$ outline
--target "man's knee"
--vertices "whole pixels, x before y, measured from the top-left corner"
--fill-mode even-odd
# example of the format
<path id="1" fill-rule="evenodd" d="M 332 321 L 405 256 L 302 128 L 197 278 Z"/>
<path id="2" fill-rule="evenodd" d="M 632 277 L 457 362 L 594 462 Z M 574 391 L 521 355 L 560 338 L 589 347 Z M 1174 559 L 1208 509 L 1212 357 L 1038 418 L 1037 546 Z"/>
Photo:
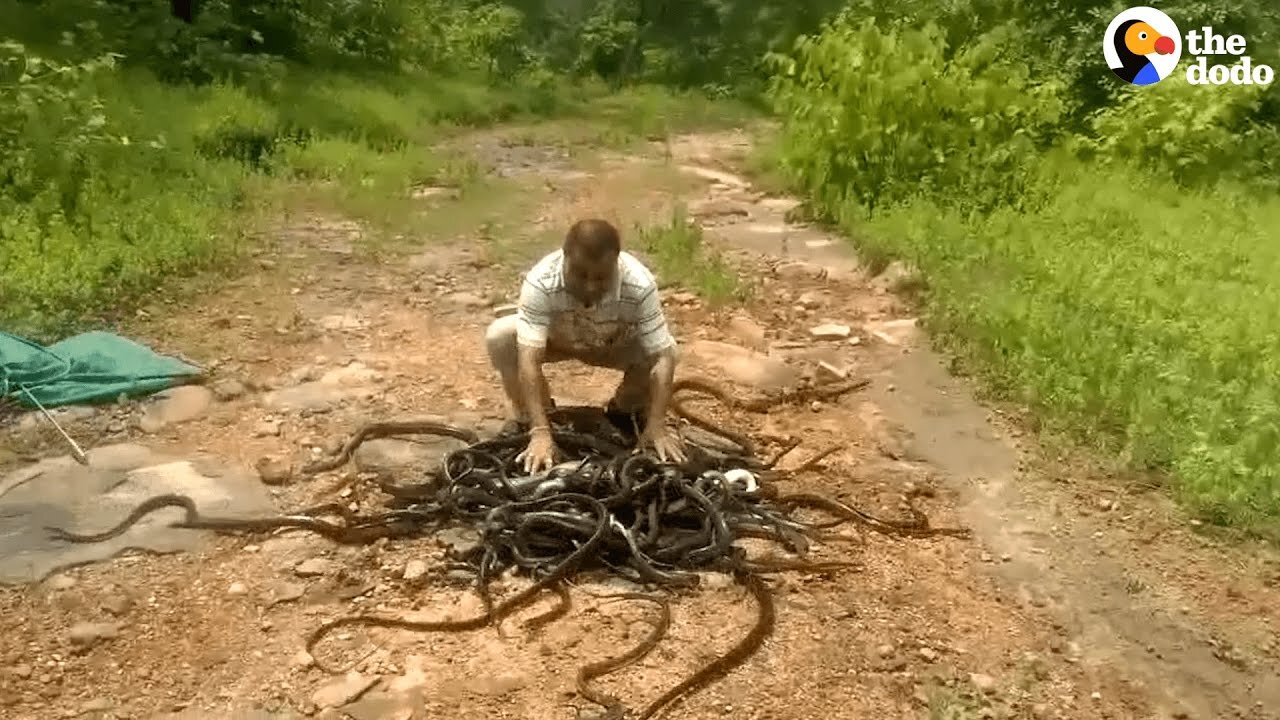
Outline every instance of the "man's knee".
<path id="1" fill-rule="evenodd" d="M 516 316 L 507 316 L 494 320 L 488 327 L 485 334 L 485 343 L 487 352 L 491 362 L 496 368 L 515 368 L 518 362 L 518 355 L 516 321 Z"/>

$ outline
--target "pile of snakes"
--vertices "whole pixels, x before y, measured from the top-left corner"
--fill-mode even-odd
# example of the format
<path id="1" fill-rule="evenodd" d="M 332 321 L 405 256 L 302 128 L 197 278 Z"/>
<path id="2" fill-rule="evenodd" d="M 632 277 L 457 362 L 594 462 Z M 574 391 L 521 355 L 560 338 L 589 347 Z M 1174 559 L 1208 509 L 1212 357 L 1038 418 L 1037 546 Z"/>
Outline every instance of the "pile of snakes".
<path id="1" fill-rule="evenodd" d="M 723 678 L 758 650 L 774 627 L 774 605 L 764 575 L 780 571 L 834 572 L 853 565 L 805 560 L 811 540 L 831 538 L 825 531 L 850 521 L 880 533 L 903 536 L 966 535 L 963 529 L 933 528 L 918 510 L 909 521 L 882 520 L 836 500 L 814 494 L 780 494 L 774 465 L 793 445 L 768 462 L 756 458 L 750 439 L 696 415 L 677 399 L 672 401 L 675 414 L 702 431 L 702 442 L 686 439 L 687 461 L 667 464 L 635 448 L 635 435 L 613 422 L 578 422 L 558 412 L 552 417 L 553 436 L 562 461 L 547 472 L 526 474 L 518 457 L 530 441 L 527 432 L 482 439 L 469 430 L 434 422 L 393 422 L 370 425 L 357 432 L 335 456 L 312 464 L 303 472 L 314 473 L 341 467 L 359 444 L 372 438 L 415 433 L 453 437 L 468 444 L 448 454 L 434 472 L 414 484 L 380 483 L 387 499 L 379 512 L 359 516 L 341 503 L 323 505 L 282 516 L 251 520 L 202 516 L 189 498 L 168 494 L 145 501 L 116 528 L 94 535 L 78 535 L 50 528 L 57 537 L 70 542 L 96 542 L 118 535 L 148 513 L 165 506 L 183 506 L 187 515 L 173 526 L 243 533 L 291 527 L 308 529 L 341 544 L 369 543 L 379 538 L 420 538 L 459 525 L 477 531 L 481 542 L 455 559 L 472 572 L 484 612 L 471 619 L 427 623 L 373 614 L 346 615 L 325 623 L 307 636 L 308 651 L 335 628 L 358 625 L 425 631 L 468 631 L 496 624 L 551 592 L 560 599 L 554 609 L 525 623 L 532 631 L 565 615 L 570 607 L 567 585 L 580 575 L 597 572 L 619 576 L 655 591 L 611 596 L 654 602 L 662 612 L 653 632 L 631 652 L 578 669 L 578 693 L 602 708 L 602 718 L 652 718 L 675 702 Z M 670 623 L 669 595 L 696 587 L 703 571 L 727 572 L 751 593 L 759 607 L 757 623 L 736 646 L 634 713 L 618 699 L 591 687 L 591 681 L 641 660 L 660 642 Z M 774 541 L 799 559 L 752 560 L 736 542 L 747 537 Z M 511 569 L 525 573 L 533 582 L 503 599 L 492 597 L 490 581 Z M 734 399 L 712 383 L 688 380 L 676 389 L 701 391 L 738 408 L 761 410 Z M 823 522 L 801 520 L 801 509 L 827 515 Z M 857 386 L 827 389 L 827 397 Z"/>

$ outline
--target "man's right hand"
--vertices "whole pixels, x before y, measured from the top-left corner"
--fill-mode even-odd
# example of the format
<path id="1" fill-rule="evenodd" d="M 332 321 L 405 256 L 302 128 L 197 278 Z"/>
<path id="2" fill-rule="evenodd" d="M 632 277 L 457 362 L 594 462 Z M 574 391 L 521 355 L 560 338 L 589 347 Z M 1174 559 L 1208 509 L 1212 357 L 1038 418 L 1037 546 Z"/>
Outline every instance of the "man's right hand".
<path id="1" fill-rule="evenodd" d="M 549 428 L 543 427 L 536 427 L 531 431 L 529 444 L 523 452 L 517 456 L 517 462 L 523 462 L 524 472 L 529 473 L 537 473 L 549 470 L 556 464 L 556 456 L 558 452 Z"/>

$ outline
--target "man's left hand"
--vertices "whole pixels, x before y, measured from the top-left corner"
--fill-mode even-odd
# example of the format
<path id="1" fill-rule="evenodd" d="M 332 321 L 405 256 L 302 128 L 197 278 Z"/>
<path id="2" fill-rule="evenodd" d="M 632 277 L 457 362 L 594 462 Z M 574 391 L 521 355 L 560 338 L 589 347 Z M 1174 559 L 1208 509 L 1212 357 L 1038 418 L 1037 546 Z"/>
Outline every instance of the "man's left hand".
<path id="1" fill-rule="evenodd" d="M 639 446 L 641 448 L 652 447 L 660 462 L 684 463 L 686 459 L 682 441 L 675 431 L 661 423 L 656 423 L 646 428 L 640 439 Z"/>

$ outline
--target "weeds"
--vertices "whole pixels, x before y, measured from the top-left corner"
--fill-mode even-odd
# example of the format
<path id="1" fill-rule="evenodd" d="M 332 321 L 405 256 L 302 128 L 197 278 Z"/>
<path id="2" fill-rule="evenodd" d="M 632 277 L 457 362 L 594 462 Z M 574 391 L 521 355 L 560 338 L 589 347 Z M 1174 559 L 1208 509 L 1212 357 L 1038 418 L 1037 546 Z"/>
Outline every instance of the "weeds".
<path id="1" fill-rule="evenodd" d="M 1171 472 L 1175 495 L 1206 520 L 1275 535 L 1280 514 L 1280 298 L 1279 201 L 1267 176 L 1275 133 L 1246 119 L 1257 107 L 1256 93 L 1204 93 L 1172 84 L 1150 93 L 1130 93 L 1092 119 L 1089 136 L 1078 136 L 1063 120 L 1064 87 L 1053 77 L 1030 77 L 1023 66 L 1001 60 L 1007 29 L 990 31 L 937 55 L 934 28 L 893 30 L 843 17 L 819 38 L 801 44 L 793 56 L 776 59 L 775 99 L 788 117 L 774 155 L 790 183 L 804 192 L 815 215 L 857 237 L 861 254 L 880 263 L 896 257 L 920 268 L 928 282 L 923 296 L 931 328 L 998 395 L 1035 409 L 1043 428 L 1123 457 L 1133 468 Z M 1171 99 L 1184 120 L 1152 119 L 1169 105 Z"/>
<path id="2" fill-rule="evenodd" d="M 734 270 L 717 251 L 706 244 L 700 226 L 688 221 L 684 208 L 679 206 L 674 210 L 669 224 L 635 228 L 639 245 L 652 264 L 660 281 L 678 284 L 698 294 L 714 305 L 731 301 L 744 299 L 748 291 Z"/>

